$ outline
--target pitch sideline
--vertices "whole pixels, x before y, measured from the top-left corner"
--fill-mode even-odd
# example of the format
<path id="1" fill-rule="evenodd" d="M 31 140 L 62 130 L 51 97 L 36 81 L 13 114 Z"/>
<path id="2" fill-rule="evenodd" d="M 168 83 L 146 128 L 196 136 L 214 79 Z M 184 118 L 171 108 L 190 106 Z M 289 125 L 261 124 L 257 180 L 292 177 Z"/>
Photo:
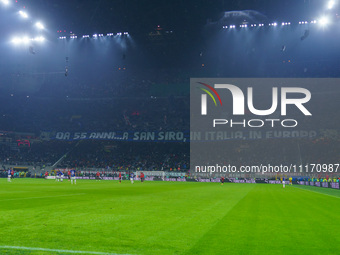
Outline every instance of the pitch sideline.
<path id="1" fill-rule="evenodd" d="M 48 196 L 36 197 L 20 198 L 8 199 L 4 199 L 0 200 L 1 201 L 6 201 L 21 200 L 34 199 L 49 198 L 61 197 L 74 196 L 80 195 L 84 195 L 87 193 L 79 193 L 75 194 L 64 195 Z"/>
<path id="2" fill-rule="evenodd" d="M 293 185 L 292 186 L 292 187 L 297 188 L 300 190 L 308 191 L 319 194 L 328 196 L 340 199 L 340 197 L 339 197 L 332 195 L 324 193 L 311 190 L 307 189 L 300 188 L 299 186 Z"/>
<path id="3" fill-rule="evenodd" d="M 81 254 L 86 254 L 105 255 L 132 255 L 130 254 L 122 254 L 112 253 L 102 252 L 84 251 L 67 250 L 57 249 L 39 248 L 35 247 L 31 247 L 15 246 L 0 246 L 0 249 L 8 249 L 19 250 L 38 251 L 55 252 L 62 253 Z"/>

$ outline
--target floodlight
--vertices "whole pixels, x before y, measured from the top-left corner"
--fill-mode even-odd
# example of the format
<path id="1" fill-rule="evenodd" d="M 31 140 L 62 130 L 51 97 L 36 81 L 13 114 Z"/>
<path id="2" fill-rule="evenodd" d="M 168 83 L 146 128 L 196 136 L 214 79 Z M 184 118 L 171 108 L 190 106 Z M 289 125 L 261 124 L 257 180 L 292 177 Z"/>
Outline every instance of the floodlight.
<path id="1" fill-rule="evenodd" d="M 9 0 L 1 0 L 1 1 L 4 5 L 8 5 L 9 4 Z"/>
<path id="2" fill-rule="evenodd" d="M 11 42 L 14 44 L 19 44 L 21 41 L 21 39 L 17 37 L 14 37 Z"/>
<path id="3" fill-rule="evenodd" d="M 45 39 L 43 36 L 39 36 L 39 37 L 34 38 L 34 41 L 42 42 L 46 40 Z"/>
<path id="4" fill-rule="evenodd" d="M 22 42 L 25 44 L 27 44 L 31 41 L 30 40 L 29 38 L 25 36 L 25 37 L 22 38 Z"/>
<path id="5" fill-rule="evenodd" d="M 24 18 L 28 18 L 28 14 L 26 12 L 20 11 L 19 12 L 20 16 Z"/>
<path id="6" fill-rule="evenodd" d="M 329 21 L 328 17 L 322 17 L 319 21 L 319 23 L 323 26 L 327 25 L 329 22 Z"/>
<path id="7" fill-rule="evenodd" d="M 335 1 L 334 0 L 330 0 L 327 5 L 328 10 L 329 9 L 333 9 L 333 8 L 335 5 Z"/>
<path id="8" fill-rule="evenodd" d="M 40 22 L 37 22 L 36 25 L 37 28 L 43 30 L 44 29 L 44 25 Z"/>

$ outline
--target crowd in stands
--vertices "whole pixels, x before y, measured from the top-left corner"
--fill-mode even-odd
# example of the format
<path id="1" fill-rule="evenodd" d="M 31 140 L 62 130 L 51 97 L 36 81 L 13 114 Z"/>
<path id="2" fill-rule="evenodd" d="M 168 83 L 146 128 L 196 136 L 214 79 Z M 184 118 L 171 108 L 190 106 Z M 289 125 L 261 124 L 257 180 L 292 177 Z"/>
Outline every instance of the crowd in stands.
<path id="1" fill-rule="evenodd" d="M 136 98 L 101 100 L 55 100 L 47 101 L 43 99 L 29 99 L 11 98 L 8 103 L 0 102 L 0 109 L 2 121 L 2 130 L 23 132 L 58 131 L 105 131 L 120 130 L 124 131 L 131 130 L 145 131 L 172 130 L 189 130 L 189 111 L 188 98 L 182 98 L 168 97 L 166 98 L 144 98 L 140 99 Z"/>
<path id="2" fill-rule="evenodd" d="M 130 130 L 147 131 L 170 130 L 178 130 L 182 131 L 190 129 L 190 109 L 189 80 L 177 81 L 169 78 L 161 84 L 161 79 L 153 87 L 146 90 L 148 94 L 128 93 L 123 96 L 116 96 L 104 91 L 100 92 L 100 98 L 90 94 L 86 97 L 72 95 L 60 97 L 42 97 L 36 96 L 30 97 L 15 95 L 8 95 L 6 100 L 0 100 L 1 130 L 21 132 L 33 132 L 37 134 L 42 131 L 60 131 L 93 132 L 119 130 L 123 131 Z M 308 87 L 312 93 L 312 98 L 306 107 L 312 113 L 312 117 L 303 115 L 298 109 L 288 106 L 289 118 L 298 120 L 298 129 L 337 129 L 340 123 L 337 112 L 339 92 L 336 88 L 327 87 L 325 91 L 315 85 Z M 254 100 L 254 104 L 257 109 L 268 109 L 271 104 L 271 89 L 264 89 L 265 95 L 256 88 L 255 92 L 261 95 Z M 272 117 L 281 119 L 280 106 L 278 106 L 278 110 Z M 246 109 L 245 119 L 256 117 Z M 226 112 L 224 117 L 232 118 L 231 112 Z M 187 92 L 179 93 L 180 88 Z M 136 82 L 132 80 L 131 86 Z M 172 86 L 176 89 L 171 91 Z"/>
<path id="3" fill-rule="evenodd" d="M 316 164 L 338 164 L 340 161 L 340 145 L 338 140 L 324 139 L 296 139 L 268 139 L 243 141 L 237 140 L 233 140 L 222 142 L 213 142 L 214 150 L 210 151 L 204 148 L 204 153 L 200 153 L 200 158 L 190 159 L 195 161 L 195 165 L 207 165 L 203 162 L 210 162 L 221 165 L 230 165 L 238 167 L 243 166 L 251 166 L 270 165 L 275 166 L 295 164 L 295 165 Z"/>
<path id="4" fill-rule="evenodd" d="M 23 148 L 18 151 L 14 151 L 5 146 L 1 146 L 0 156 L 2 160 L 2 165 L 27 165 L 42 169 L 47 166 L 52 166 L 60 159 L 60 163 L 55 166 L 62 168 L 90 169 L 94 168 L 110 170 L 140 170 L 149 171 L 156 170 L 189 171 L 189 143 L 170 143 L 148 142 L 122 142 L 102 141 L 86 140 L 76 142 L 54 141 L 47 141 L 33 144 L 28 148 Z"/>
<path id="5" fill-rule="evenodd" d="M 114 142 L 83 141 L 73 150 L 69 152 L 59 167 L 88 168 L 104 168 L 116 170 L 142 170 L 146 171 L 159 170 L 166 170 L 187 171 L 189 168 L 189 145 L 181 143 L 162 143 L 146 142 L 142 143 L 138 142 Z"/>
<path id="6" fill-rule="evenodd" d="M 42 169 L 47 166 L 51 166 L 58 162 L 55 166 L 59 168 L 94 169 L 102 169 L 112 171 L 124 170 L 157 171 L 161 170 L 168 171 L 190 171 L 190 144 L 182 142 L 163 143 L 159 142 L 142 142 L 87 140 L 70 142 L 64 141 L 51 141 L 33 143 L 30 147 L 22 148 L 16 152 L 12 150 L 7 146 L 1 145 L 0 156 L 3 165 L 24 165 L 33 166 L 37 169 Z M 206 150 L 201 155 L 199 159 L 195 159 L 196 164 L 208 162 L 210 160 L 216 160 L 213 164 L 228 165 L 232 165 L 239 168 L 242 165 L 251 165 L 269 164 L 273 165 L 308 164 L 337 164 L 340 160 L 338 140 L 324 139 L 263 139 L 261 140 L 233 140 L 221 142 L 215 144 L 215 149 L 222 145 L 219 151 L 223 154 L 211 155 L 216 154 L 216 150 L 212 151 Z"/>
<path id="7" fill-rule="evenodd" d="M 190 129 L 190 114 L 189 97 L 176 97 L 172 96 L 159 98 L 155 97 L 143 98 L 122 98 L 102 100 L 90 99 L 78 100 L 62 99 L 50 100 L 34 98 L 16 98 L 14 95 L 8 102 L 0 101 L 0 107 L 1 129 L 6 131 L 27 132 L 33 132 L 38 134 L 42 131 L 93 132 L 108 131 L 129 131 L 133 130 L 142 131 L 177 131 L 186 131 Z M 297 119 L 299 129 L 309 130 L 330 129 L 337 129 L 339 125 L 339 119 L 337 116 L 336 105 L 338 94 L 334 94 L 331 96 L 327 96 L 328 100 L 318 100 L 318 96 L 313 97 L 315 102 L 308 107 L 313 116 L 305 116 L 299 111 L 290 111 L 295 114 L 289 114 L 289 118 Z M 255 106 L 260 109 L 267 109 L 269 104 Z M 246 113 L 245 119 L 255 118 L 252 114 Z M 226 118 L 232 118 L 227 112 Z M 280 118 L 279 114 L 273 118 Z M 259 100 L 261 103 L 265 100 Z M 264 128 L 269 127 L 267 124 Z"/>
<path id="8" fill-rule="evenodd" d="M 40 142 L 32 144 L 30 147 L 22 147 L 17 150 L 12 150 L 9 146 L 3 145 L 0 146 L 0 157 L 2 161 L 2 165 L 24 165 L 37 167 L 42 168 L 46 166 L 52 166 L 56 162 L 66 153 L 72 148 L 72 144 L 68 142 L 62 142 L 51 141 L 47 142 Z"/>
<path id="9" fill-rule="evenodd" d="M 179 87 L 178 84 L 189 84 L 189 75 L 179 68 L 175 69 L 166 68 L 166 69 L 159 68 L 155 69 L 150 69 L 136 68 L 132 70 L 123 66 L 116 69 L 106 73 L 106 72 L 101 71 L 101 77 L 90 75 L 92 74 L 87 74 L 85 79 L 83 72 L 73 74 L 65 80 L 65 77 L 52 77 L 47 82 L 42 85 L 37 94 L 40 97 L 52 97 L 87 98 L 99 98 L 132 97 L 148 97 L 152 96 L 187 95 L 189 92 L 189 87 Z M 60 86 L 60 84 L 65 84 L 64 86 Z"/>

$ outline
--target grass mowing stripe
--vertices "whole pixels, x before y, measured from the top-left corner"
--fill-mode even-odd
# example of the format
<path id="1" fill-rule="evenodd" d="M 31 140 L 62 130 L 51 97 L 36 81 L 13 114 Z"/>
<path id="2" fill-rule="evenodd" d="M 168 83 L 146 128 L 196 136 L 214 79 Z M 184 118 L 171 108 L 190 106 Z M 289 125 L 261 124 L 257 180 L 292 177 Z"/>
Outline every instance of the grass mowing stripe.
<path id="1" fill-rule="evenodd" d="M 251 185 L 245 184 L 227 184 L 226 187 L 244 187 L 250 187 L 250 189 L 249 190 L 243 189 L 247 191 L 239 197 L 237 201 L 233 201 L 235 202 L 224 212 L 222 217 L 207 229 L 204 234 L 197 238 L 197 240 L 188 250 L 184 251 L 183 250 L 183 254 L 190 254 L 191 250 L 192 252 L 193 247 L 195 247 L 207 234 L 208 233 L 212 231 L 212 229 L 216 228 L 221 221 L 223 221 L 229 213 L 229 212 L 233 210 L 233 208 L 239 204 L 255 187 L 256 189 L 256 184 L 249 184 Z M 237 193 L 240 194 L 240 192 Z"/>
<path id="2" fill-rule="evenodd" d="M 340 227 L 339 200 L 288 186 L 284 189 L 282 185 L 254 184 L 186 183 L 149 182 L 132 184 L 128 181 L 118 182 L 100 182 L 81 180 L 74 187 L 70 183 L 46 184 L 46 180 L 18 180 L 16 184 L 7 184 L 6 179 L 0 179 L 0 191 L 11 191 L 1 195 L 0 199 L 62 195 L 70 195 L 80 193 L 87 193 L 82 196 L 58 197 L 47 199 L 34 199 L 0 202 L 0 226 L 1 232 L 0 243 L 0 254 L 17 255 L 74 255 L 60 250 L 90 251 L 106 253 L 147 255 L 151 254 L 172 255 L 176 254 L 201 255 L 221 254 L 284 255 L 300 255 L 321 254 L 338 255 L 338 245 L 340 238 L 337 231 Z M 55 249 L 59 252 L 1 248 L 2 246 L 23 247 L 39 247 Z M 328 194 L 337 196 L 337 190 Z"/>
<path id="3" fill-rule="evenodd" d="M 266 254 L 280 254 L 284 255 L 291 254 L 338 254 L 337 245 L 340 239 L 336 231 L 339 226 L 338 204 L 333 198 L 325 197 L 315 204 L 315 195 L 311 192 L 301 192 L 301 189 L 294 189 L 288 186 L 284 189 L 279 186 L 264 184 L 257 184 L 255 189 L 251 191 L 213 228 L 208 231 L 191 249 L 184 253 L 185 255 L 204 254 L 236 254 L 240 255 L 249 254 L 265 255 Z M 322 226 L 318 224 L 322 221 Z"/>
<path id="4" fill-rule="evenodd" d="M 34 247 L 30 247 L 12 246 L 0 246 L 0 249 L 11 249 L 20 250 L 37 251 L 56 252 L 60 253 L 64 253 L 81 254 L 88 254 L 107 255 L 131 255 L 129 254 L 124 254 L 110 253 L 102 252 L 84 251 L 65 250 L 56 249 L 40 248 Z"/>
<path id="5" fill-rule="evenodd" d="M 340 195 L 338 196 L 331 195 L 324 192 L 320 192 L 318 191 L 312 190 L 312 188 L 316 188 L 324 191 L 330 191 L 323 188 L 307 186 L 298 186 L 295 185 L 291 187 L 297 188 L 301 190 L 303 190 L 313 192 L 319 194 L 328 196 L 336 198 L 340 198 Z"/>
<path id="6" fill-rule="evenodd" d="M 51 198 L 59 197 L 74 196 L 80 195 L 84 195 L 87 193 L 79 193 L 77 194 L 62 195 L 50 196 L 46 196 L 36 197 L 20 198 L 10 199 L 6 199 L 0 200 L 1 201 L 7 201 L 20 200 L 35 199 Z"/>

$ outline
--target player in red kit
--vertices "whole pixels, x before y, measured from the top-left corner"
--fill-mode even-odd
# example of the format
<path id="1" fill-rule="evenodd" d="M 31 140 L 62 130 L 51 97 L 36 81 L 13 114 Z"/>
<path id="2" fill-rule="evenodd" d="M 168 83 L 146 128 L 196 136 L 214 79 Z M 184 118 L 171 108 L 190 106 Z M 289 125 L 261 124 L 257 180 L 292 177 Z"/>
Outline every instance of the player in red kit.
<path id="1" fill-rule="evenodd" d="M 144 181 L 144 177 L 145 177 L 143 172 L 141 172 L 140 176 L 142 184 Z"/>
<path id="2" fill-rule="evenodd" d="M 119 182 L 120 184 L 122 179 L 121 172 L 119 172 L 119 173 Z"/>

